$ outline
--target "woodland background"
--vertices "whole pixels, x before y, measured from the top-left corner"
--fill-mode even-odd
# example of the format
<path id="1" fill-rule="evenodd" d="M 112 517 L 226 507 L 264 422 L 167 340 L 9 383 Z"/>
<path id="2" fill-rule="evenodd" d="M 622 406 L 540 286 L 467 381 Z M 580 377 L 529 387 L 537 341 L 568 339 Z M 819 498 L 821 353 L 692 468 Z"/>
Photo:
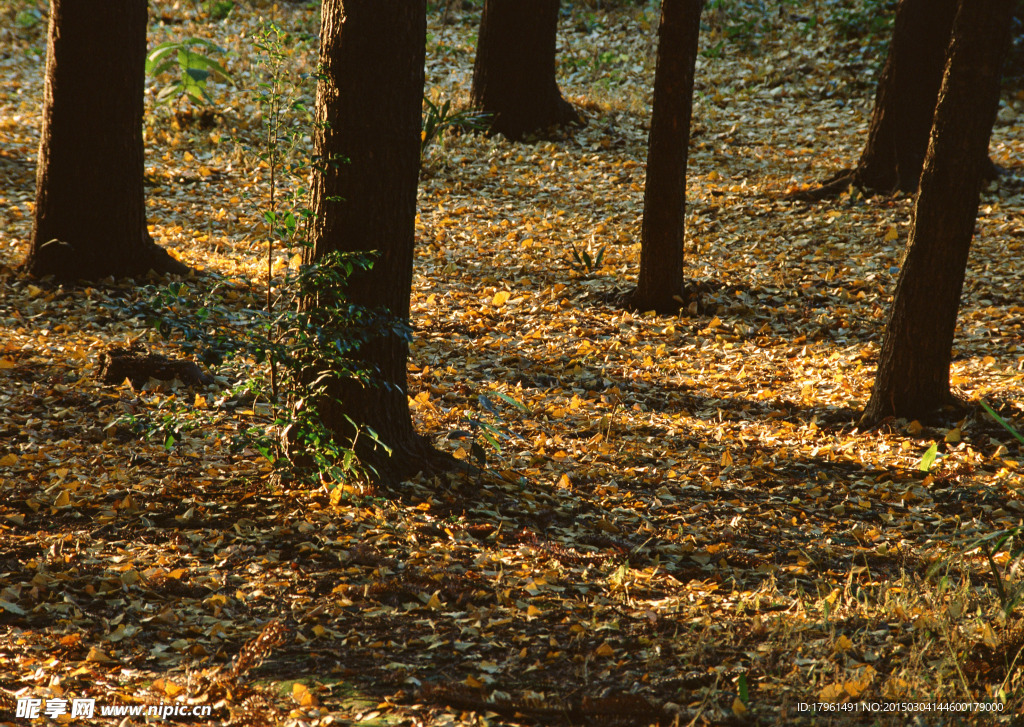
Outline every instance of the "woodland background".
<path id="1" fill-rule="evenodd" d="M 0 10 L 0 405 L 0 689 L 20 695 L 87 697 L 120 704 L 207 700 L 221 722 L 406 724 L 907 723 L 910 713 L 799 713 L 800 703 L 878 701 L 999 704 L 1002 713 L 925 714 L 926 724 L 1009 720 L 1024 708 L 1019 552 L 1015 537 L 1024 509 L 1019 443 L 979 407 L 960 420 L 859 425 L 910 220 L 911 196 L 865 197 L 856 190 L 814 205 L 783 196 L 855 162 L 863 143 L 893 4 L 884 2 L 708 2 L 697 66 L 687 194 L 687 272 L 695 297 L 678 317 L 628 312 L 618 302 L 635 278 L 658 18 L 657 3 L 564 3 L 559 31 L 558 84 L 588 125 L 528 144 L 474 134 L 446 135 L 425 150 L 420 187 L 410 383 L 416 427 L 457 457 L 484 464 L 480 474 L 414 479 L 395 491 L 359 483 L 300 485 L 283 479 L 255 448 L 231 447 L 238 432 L 269 420 L 265 405 L 235 387 L 265 374 L 256 360 L 235 360 L 210 386 L 103 384 L 97 375 L 103 350 L 137 341 L 169 356 L 192 355 L 181 336 L 164 338 L 136 313 L 147 308 L 185 319 L 219 290 L 218 305 L 243 327 L 265 284 L 267 174 L 256 153 L 264 123 L 253 95 L 261 73 L 253 40 L 268 19 L 288 33 L 284 67 L 295 82 L 316 69 L 319 22 L 316 4 L 151 2 L 149 45 L 195 36 L 215 41 L 238 85 L 211 84 L 212 103 L 146 107 L 147 211 L 154 239 L 201 272 L 168 292 L 168 280 L 111 281 L 84 288 L 28 279 L 18 272 L 30 236 L 46 35 L 44 6 L 10 1 Z M 1011 67 L 989 153 L 1007 172 L 984 190 L 956 337 L 953 383 L 968 401 L 984 400 L 1021 430 L 1022 341 L 1021 90 Z M 467 102 L 480 7 L 467 3 L 430 9 L 426 97 L 461 107 Z M 278 250 L 275 276 L 296 265 L 295 250 Z"/>

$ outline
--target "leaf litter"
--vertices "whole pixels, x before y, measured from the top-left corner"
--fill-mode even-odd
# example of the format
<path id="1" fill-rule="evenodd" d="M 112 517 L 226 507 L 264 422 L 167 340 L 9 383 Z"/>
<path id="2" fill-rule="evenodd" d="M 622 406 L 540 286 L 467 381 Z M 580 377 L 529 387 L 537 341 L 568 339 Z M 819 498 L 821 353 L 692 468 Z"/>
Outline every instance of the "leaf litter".
<path id="1" fill-rule="evenodd" d="M 416 425 L 442 448 L 485 464 L 482 475 L 412 480 L 399 493 L 360 489 L 302 490 L 280 483 L 255 450 L 231 451 L 232 436 L 267 415 L 252 401 L 225 401 L 230 377 L 258 376 L 255 361 L 226 371 L 213 383 L 102 384 L 100 362 L 110 346 L 140 346 L 175 359 L 188 352 L 118 310 L 141 294 L 130 281 L 67 289 L 18 275 L 30 232 L 46 24 L 4 23 L 0 254 L 0 404 L 0 688 L 5 696 L 84 697 L 120 704 L 202 703 L 223 723 L 512 724 L 814 723 L 801 704 L 999 702 L 1003 721 L 1021 709 L 1023 635 L 1019 607 L 1002 608 L 996 589 L 1021 588 L 1016 552 L 974 545 L 981 537 L 1022 524 L 1020 444 L 981 407 L 961 421 L 859 423 L 910 218 L 911 198 L 862 198 L 854 189 L 827 206 L 784 201 L 783 195 L 853 162 L 863 143 L 873 97 L 872 38 L 838 39 L 836 11 L 798 3 L 779 16 L 719 5 L 707 13 L 698 63 L 688 188 L 687 276 L 693 285 L 680 316 L 657 316 L 620 308 L 637 266 L 657 18 L 655 7 L 583 3 L 564 14 L 558 41 L 562 92 L 587 115 L 588 127 L 523 145 L 477 135 L 447 135 L 426 151 L 420 190 L 410 394 Z M 152 109 L 147 116 L 147 205 L 154 239 L 197 269 L 227 277 L 238 308 L 258 307 L 266 229 L 258 221 L 268 177 L 240 142 L 262 128 L 255 103 L 235 89 L 211 87 L 219 117 Z M 1020 93 L 1011 89 L 993 135 L 991 157 L 1011 172 L 984 191 L 957 333 L 952 384 L 1021 430 L 1022 326 Z M 226 63 L 242 87 L 255 82 L 252 39 L 262 13 L 293 33 L 291 71 L 315 70 L 317 17 L 306 5 L 238 4 L 218 23 L 200 6 L 153 3 L 149 43 L 207 36 L 231 51 Z M 451 6 L 430 14 L 427 95 L 466 105 L 479 12 Z M 126 422 L 171 412 L 196 424 L 146 441 Z M 849 723 L 903 723 L 908 715 L 843 712 Z M 935 723 L 992 718 L 992 712 L 931 713 Z M 276 272 L 286 269 L 293 251 L 281 250 Z M 186 283 L 201 292 L 209 276 Z"/>

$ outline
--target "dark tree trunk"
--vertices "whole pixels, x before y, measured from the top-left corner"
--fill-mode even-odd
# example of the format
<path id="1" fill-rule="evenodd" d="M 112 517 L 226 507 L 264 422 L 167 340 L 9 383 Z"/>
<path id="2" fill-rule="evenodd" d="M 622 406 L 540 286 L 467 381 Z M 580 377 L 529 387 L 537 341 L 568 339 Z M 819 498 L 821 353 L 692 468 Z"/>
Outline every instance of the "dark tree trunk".
<path id="1" fill-rule="evenodd" d="M 54 275 L 63 279 L 95 279 L 111 275 L 135 275 L 149 271 L 183 273 L 189 269 L 157 246 L 147 234 L 145 217 L 143 144 L 144 70 L 146 50 L 147 0 L 107 0 L 97 3 L 52 0 L 50 14 L 41 139 L 38 158 L 35 221 L 31 247 L 26 266 L 31 275 Z"/>
<path id="2" fill-rule="evenodd" d="M 952 26 L 957 4 L 956 0 L 901 0 L 897 7 L 893 35 L 885 65 L 880 78 L 867 142 L 855 171 L 857 185 L 888 195 L 897 190 L 912 193 L 916 191 L 923 166 L 936 105 L 945 67 Z"/>
<path id="3" fill-rule="evenodd" d="M 950 52 L 937 106 L 914 214 L 914 225 L 887 322 L 873 393 L 864 413 L 866 421 L 876 421 L 888 415 L 913 418 L 926 416 L 953 400 L 949 384 L 952 345 L 970 245 L 974 229 L 989 137 L 998 107 L 1001 64 L 1010 25 L 1012 0 L 960 0 L 954 26 Z"/>
<path id="4" fill-rule="evenodd" d="M 480 27 L 471 93 L 473 107 L 491 115 L 491 130 L 516 140 L 553 126 L 583 122 L 573 107 L 563 99 L 556 81 L 556 41 L 559 7 L 559 0 L 485 0 Z"/>
<path id="5" fill-rule="evenodd" d="M 409 320 L 419 164 L 426 27 L 426 1 L 382 3 L 377 0 L 325 0 L 322 6 L 320 61 L 325 75 L 319 82 L 316 105 L 318 128 L 314 151 L 321 159 L 345 159 L 314 173 L 312 184 L 314 219 L 312 258 L 319 260 L 332 251 L 358 252 L 377 251 L 378 257 L 370 271 L 353 274 L 346 289 L 350 303 L 372 309 L 385 309 L 398 319 Z M 434 451 L 413 429 L 407 397 L 408 342 L 398 333 L 382 332 L 359 349 L 356 362 L 371 374 L 376 383 L 368 386 L 350 378 L 341 381 L 330 399 L 317 403 L 323 422 L 345 442 L 356 435 L 348 418 L 360 426 L 372 428 L 393 453 L 389 456 L 361 433 L 357 452 L 387 480 L 432 467 Z"/>
<path id="6" fill-rule="evenodd" d="M 633 307 L 667 313 L 678 311 L 682 302 L 685 223 L 685 190 L 695 65 L 703 0 L 663 0 L 647 164 L 642 228 L 640 269 L 637 287 L 630 302 Z"/>
<path id="7" fill-rule="evenodd" d="M 892 194 L 898 191 L 913 193 L 917 191 L 927 149 L 938 96 L 943 77 L 957 0 L 900 0 L 896 10 L 893 34 L 885 64 L 879 79 L 867 142 L 856 167 L 839 173 L 818 187 L 797 192 L 791 197 L 807 200 L 823 199 L 842 193 L 851 185 L 880 194 Z M 999 171 L 987 157 L 987 143 L 983 155 L 983 175 L 992 179 Z"/>

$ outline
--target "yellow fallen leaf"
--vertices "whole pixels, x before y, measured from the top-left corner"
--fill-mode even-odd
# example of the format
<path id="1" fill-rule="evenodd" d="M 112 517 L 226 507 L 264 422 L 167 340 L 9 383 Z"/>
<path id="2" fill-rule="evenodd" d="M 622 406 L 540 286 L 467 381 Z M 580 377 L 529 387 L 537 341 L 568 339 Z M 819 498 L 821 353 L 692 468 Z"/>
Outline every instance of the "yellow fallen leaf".
<path id="1" fill-rule="evenodd" d="M 943 440 L 947 443 L 957 443 L 961 441 L 961 431 L 959 427 L 957 427 L 947 431 L 947 432 Z"/>
<path id="2" fill-rule="evenodd" d="M 747 708 L 741 700 L 736 696 L 732 704 L 732 710 L 734 714 L 738 717 L 742 717 L 747 713 Z"/>
<path id="3" fill-rule="evenodd" d="M 469 686 L 473 688 L 481 688 L 484 686 L 483 683 L 472 676 L 467 676 L 465 682 Z"/>
<path id="4" fill-rule="evenodd" d="M 0 369 L 10 369 L 16 367 L 16 363 L 8 359 L 0 359 Z"/>
<path id="5" fill-rule="evenodd" d="M 500 291 L 495 294 L 491 301 L 491 305 L 495 307 L 501 307 L 507 302 L 511 295 L 509 291 Z"/>
<path id="6" fill-rule="evenodd" d="M 66 490 L 61 490 L 60 494 L 55 498 L 53 505 L 56 507 L 67 507 L 70 503 L 70 496 Z"/>
<path id="7" fill-rule="evenodd" d="M 613 523 L 606 519 L 602 518 L 595 522 L 595 526 L 602 531 L 612 534 L 617 534 L 621 533 L 621 529 Z"/>
<path id="8" fill-rule="evenodd" d="M 311 707 L 316 705 L 316 698 L 303 683 L 297 682 L 293 684 L 292 693 L 292 697 L 303 707 Z"/>
<path id="9" fill-rule="evenodd" d="M 0 466 L 4 466 L 8 467 L 13 466 L 18 462 L 18 456 L 12 453 L 10 453 L 0 458 Z"/>
<path id="10" fill-rule="evenodd" d="M 130 635 L 130 633 L 123 622 L 115 630 L 105 637 L 105 640 L 116 643 Z"/>
<path id="11" fill-rule="evenodd" d="M 840 702 L 845 698 L 846 692 L 842 685 L 830 685 L 822 689 L 819 695 L 819 701 L 829 703 Z"/>
<path id="12" fill-rule="evenodd" d="M 844 685 L 845 690 L 852 698 L 857 698 L 870 687 L 871 679 L 864 679 L 862 680 L 853 680 L 847 681 Z"/>
<path id="13" fill-rule="evenodd" d="M 895 240 L 898 238 L 898 231 L 896 225 L 890 225 L 885 234 L 884 239 L 887 243 Z"/>
<path id="14" fill-rule="evenodd" d="M 95 647 L 91 647 L 85 659 L 87 662 L 102 663 L 110 663 L 116 661 L 103 651 Z"/>
<path id="15" fill-rule="evenodd" d="M 614 650 L 606 641 L 594 651 L 598 656 L 605 657 L 610 657 L 614 655 Z"/>
<path id="16" fill-rule="evenodd" d="M 835 646 L 835 650 L 840 653 L 848 651 L 853 648 L 853 642 L 845 635 L 841 635 L 836 641 Z"/>
<path id="17" fill-rule="evenodd" d="M 533 605 L 529 605 L 527 609 L 527 617 L 533 617 L 538 616 L 542 613 L 541 609 L 540 609 Z"/>

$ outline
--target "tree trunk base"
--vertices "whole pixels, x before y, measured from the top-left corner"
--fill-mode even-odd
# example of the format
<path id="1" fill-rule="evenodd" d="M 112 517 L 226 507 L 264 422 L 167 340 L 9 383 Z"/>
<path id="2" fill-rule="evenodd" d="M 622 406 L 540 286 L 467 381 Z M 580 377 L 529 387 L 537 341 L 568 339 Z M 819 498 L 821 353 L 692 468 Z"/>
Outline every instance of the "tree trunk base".
<path id="1" fill-rule="evenodd" d="M 873 395 L 866 406 L 859 420 L 860 425 L 875 426 L 887 419 L 897 417 L 910 420 L 917 420 L 927 425 L 938 425 L 951 420 L 955 421 L 960 419 L 971 410 L 972 405 L 966 398 L 949 390 L 944 396 L 937 397 L 926 405 L 912 408 L 905 408 L 897 415 L 895 401 L 881 401 Z"/>
<path id="2" fill-rule="evenodd" d="M 360 462 L 370 468 L 366 473 L 373 483 L 396 489 L 402 481 L 420 474 L 431 476 L 451 472 L 476 473 L 477 469 L 472 465 L 435 448 L 426 437 L 414 433 L 407 441 L 398 444 L 388 443 L 392 453 L 388 456 L 381 447 L 370 445 L 356 445 L 356 452 Z M 282 445 L 287 457 L 300 476 L 316 475 L 314 458 L 303 450 L 296 439 L 294 429 L 290 424 L 282 434 Z"/>
<path id="3" fill-rule="evenodd" d="M 176 275 L 187 275 L 194 271 L 191 267 L 175 258 L 165 249 L 156 243 L 152 238 L 147 235 L 140 267 L 140 272 L 145 273 L 151 271 L 159 275 L 169 274 Z"/>
<path id="4" fill-rule="evenodd" d="M 582 127 L 586 126 L 586 122 L 580 115 L 574 106 L 559 94 L 546 104 L 550 109 L 546 114 L 539 114 L 535 112 L 524 113 L 518 110 L 512 111 L 496 112 L 486 133 L 490 135 L 501 134 L 511 141 L 523 141 L 526 137 L 533 136 L 544 138 L 554 130 L 570 126 Z M 487 113 L 488 109 L 482 107 L 481 111 Z"/>
<path id="5" fill-rule="evenodd" d="M 193 271 L 189 266 L 173 257 L 163 248 L 157 245 L 148 234 L 137 253 L 113 266 L 107 260 L 93 260 L 79 252 L 73 244 L 59 240 L 51 240 L 39 246 L 25 263 L 24 267 L 32 277 L 53 276 L 57 281 L 70 282 L 78 280 L 93 280 L 113 275 L 117 277 L 143 275 L 152 272 L 161 275 L 167 274 L 186 275 Z"/>
<path id="6" fill-rule="evenodd" d="M 666 299 L 655 299 L 641 293 L 640 288 L 635 288 L 623 297 L 622 304 L 624 308 L 638 312 L 653 311 L 660 315 L 675 315 L 681 310 L 689 306 L 693 301 L 689 299 L 693 297 L 684 289 Z"/>
<path id="7" fill-rule="evenodd" d="M 391 455 L 382 457 L 373 453 L 366 454 L 363 459 L 373 467 L 377 474 L 377 482 L 388 487 L 397 487 L 402 481 L 420 474 L 429 476 L 458 471 L 469 473 L 476 471 L 473 466 L 433 447 L 428 438 L 414 433 L 412 440 L 398 445 L 390 445 L 392 449 Z"/>
<path id="8" fill-rule="evenodd" d="M 843 169 L 817 186 L 784 194 L 783 199 L 796 201 L 813 202 L 836 198 L 852 186 L 859 187 L 857 171 L 852 169 Z"/>
<path id="9" fill-rule="evenodd" d="M 151 379 L 162 381 L 170 381 L 177 379 L 187 386 L 196 387 L 212 384 L 215 380 L 213 376 L 205 372 L 193 361 L 182 359 L 171 359 L 165 356 L 151 353 L 138 343 L 127 348 L 112 346 L 101 352 L 99 378 L 104 384 L 119 385 L 127 378 L 135 389 L 143 387 Z"/>
<path id="10" fill-rule="evenodd" d="M 859 169 L 843 169 L 816 186 L 808 189 L 803 189 L 783 195 L 783 199 L 796 201 L 813 202 L 836 198 L 848 190 L 851 186 L 866 192 L 888 196 L 894 195 L 897 189 L 887 189 L 871 183 L 866 179 L 866 175 Z M 983 167 L 982 178 L 987 181 L 995 181 L 1008 171 L 987 157 Z"/>

